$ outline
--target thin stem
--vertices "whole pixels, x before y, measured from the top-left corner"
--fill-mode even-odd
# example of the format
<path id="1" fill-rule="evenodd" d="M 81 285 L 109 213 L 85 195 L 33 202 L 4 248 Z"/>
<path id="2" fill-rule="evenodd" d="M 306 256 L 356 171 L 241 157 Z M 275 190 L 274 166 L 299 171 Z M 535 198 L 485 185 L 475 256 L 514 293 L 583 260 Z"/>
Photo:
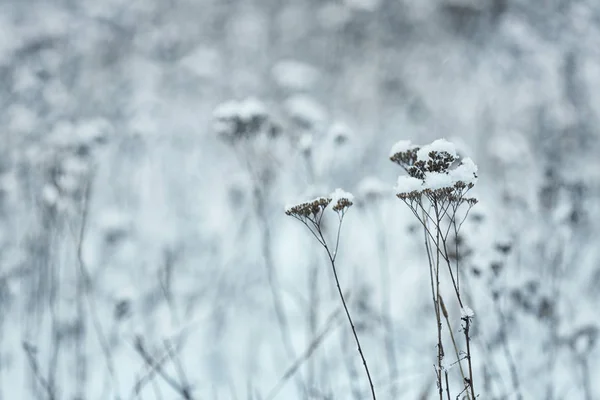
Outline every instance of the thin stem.
<path id="1" fill-rule="evenodd" d="M 344 215 L 344 211 L 343 210 L 338 213 L 339 222 L 336 236 L 336 240 L 335 249 L 333 255 L 334 261 L 337 256 L 339 245 L 340 236 L 342 223 Z"/>
<path id="2" fill-rule="evenodd" d="M 161 378 L 177 393 L 184 399 L 188 400 L 192 400 L 193 397 L 188 387 L 183 386 L 164 371 L 159 362 L 155 361 L 151 355 L 147 352 L 143 344 L 141 337 L 137 337 L 135 343 L 135 348 L 138 353 L 144 361 L 151 369 L 156 371 Z M 165 355 L 167 359 L 171 359 L 172 355 L 170 353 L 167 348 L 167 352 Z"/>
<path id="3" fill-rule="evenodd" d="M 49 400 L 56 400 L 56 395 L 55 390 L 52 384 L 48 380 L 43 377 L 39 367 L 39 365 L 35 356 L 36 350 L 33 346 L 26 342 L 22 342 L 22 346 L 26 354 L 33 372 L 39 383 L 46 392 Z"/>
<path id="4" fill-rule="evenodd" d="M 397 381 L 399 376 L 395 345 L 394 344 L 394 325 L 392 316 L 391 301 L 391 274 L 388 255 L 388 248 L 386 238 L 383 233 L 385 225 L 383 217 L 381 214 L 381 207 L 377 207 L 374 213 L 379 232 L 378 239 L 379 251 L 381 256 L 380 263 L 380 275 L 382 290 L 381 311 L 385 328 L 384 344 L 386 349 L 386 353 L 389 372 L 389 378 L 391 382 Z M 397 398 L 398 392 L 396 385 L 392 385 L 390 392 L 391 398 Z"/>
<path id="5" fill-rule="evenodd" d="M 282 299 L 277 268 L 273 259 L 272 250 L 272 241 L 271 230 L 268 219 L 267 208 L 264 195 L 258 186 L 254 190 L 256 205 L 256 212 L 261 224 L 262 236 L 262 254 L 265 266 L 268 283 L 271 290 L 271 295 L 276 318 L 278 324 L 282 342 L 285 351 L 292 360 L 297 357 L 291 338 L 290 327 L 285 312 L 285 308 Z M 302 376 L 298 374 L 297 384 L 300 391 L 303 391 L 304 387 Z"/>
<path id="6" fill-rule="evenodd" d="M 468 384 L 470 389 L 472 398 L 475 399 L 474 387 L 473 382 L 473 377 L 471 357 L 470 344 L 470 337 L 469 333 L 470 329 L 470 318 L 466 316 L 463 320 L 465 321 L 465 329 L 464 329 L 466 341 L 467 353 L 467 358 L 469 373 L 469 380 Z"/>
<path id="7" fill-rule="evenodd" d="M 93 326 L 99 343 L 105 358 L 107 367 L 112 384 L 116 394 L 116 399 L 120 399 L 118 378 L 115 370 L 113 356 L 107 339 L 104 333 L 97 309 L 96 299 L 91 292 L 91 277 L 83 256 L 83 248 L 87 230 L 87 225 L 89 217 L 89 205 L 92 193 L 92 183 L 93 175 L 90 175 L 89 179 L 86 185 L 84 195 L 80 228 L 77 240 L 77 257 L 81 280 L 82 288 L 87 301 Z"/>
<path id="8" fill-rule="evenodd" d="M 449 320 L 449 316 L 446 309 L 442 296 L 438 296 L 442 307 L 443 314 L 450 334 L 451 339 L 455 352 L 455 354 L 457 359 L 456 363 L 458 364 L 460 372 L 464 383 L 465 379 L 465 375 L 461 361 L 461 358 L 459 352 L 458 346 L 456 342 L 452 327 Z M 468 400 L 471 396 L 467 393 Z"/>
<path id="9" fill-rule="evenodd" d="M 362 361 L 368 379 L 373 400 L 376 400 L 376 395 L 373 383 L 369 369 L 354 324 L 346 303 L 340 284 L 335 263 L 335 255 L 332 254 L 327 245 L 319 225 L 317 226 L 320 237 L 325 244 L 324 247 L 328 255 L 334 276 L 338 292 L 346 314 L 346 316 L 351 327 L 358 351 Z M 340 220 L 340 228 L 342 223 L 343 219 L 342 217 Z"/>
<path id="10" fill-rule="evenodd" d="M 330 259 L 332 268 L 336 282 L 337 289 L 344 307 L 345 312 L 348 320 L 351 326 L 354 338 L 357 345 L 358 351 L 362 360 L 364 367 L 369 383 L 372 396 L 373 399 L 376 400 L 376 396 L 373 383 L 367 363 L 354 324 L 350 314 L 342 291 L 339 282 L 334 260 L 330 255 Z"/>
<path id="11" fill-rule="evenodd" d="M 439 249 L 436 253 L 435 266 L 435 284 L 437 297 L 436 298 L 436 319 L 437 325 L 438 347 L 438 374 L 439 394 L 440 400 L 443 400 L 443 384 L 441 375 L 444 352 L 441 333 L 442 325 L 440 315 L 440 304 L 439 300 L 440 292 L 439 266 L 440 260 L 440 252 Z M 438 224 L 436 227 L 436 244 L 439 248 L 440 233 Z M 439 215 L 437 205 L 438 204 L 434 203 L 434 208 L 436 215 L 436 222 L 439 224 Z"/>

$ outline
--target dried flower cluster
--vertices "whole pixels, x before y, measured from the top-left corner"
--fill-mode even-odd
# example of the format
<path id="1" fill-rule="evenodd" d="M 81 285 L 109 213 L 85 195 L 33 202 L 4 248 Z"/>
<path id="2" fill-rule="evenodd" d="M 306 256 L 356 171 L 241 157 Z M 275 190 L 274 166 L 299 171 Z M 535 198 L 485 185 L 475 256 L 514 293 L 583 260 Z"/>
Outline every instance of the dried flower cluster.
<path id="1" fill-rule="evenodd" d="M 321 214 L 332 202 L 333 204 L 332 210 L 338 213 L 343 212 L 348 208 L 353 205 L 353 195 L 338 188 L 327 197 L 319 197 L 313 200 L 286 207 L 285 211 L 286 215 L 295 217 L 300 219 L 307 218 L 315 218 Z"/>
<path id="2" fill-rule="evenodd" d="M 467 213 L 477 201 L 474 197 L 465 197 L 468 191 L 473 188 L 477 180 L 477 167 L 470 158 L 459 159 L 454 145 L 443 138 L 424 146 L 417 146 L 408 141 L 400 141 L 392 147 L 390 159 L 401 166 L 409 176 L 399 176 L 396 188 L 397 197 L 405 202 L 423 227 L 429 266 L 433 304 L 435 312 L 438 344 L 437 351 L 436 377 L 439 400 L 444 398 L 444 387 L 448 400 L 450 396 L 449 366 L 459 364 L 463 383 L 457 398 L 466 392 L 466 397 L 472 400 L 476 398 L 473 381 L 473 371 L 471 357 L 471 339 L 470 332 L 474 312 L 464 304 L 460 287 L 458 243 L 454 249 L 456 265 L 451 265 L 448 247 L 448 236 L 452 232 L 456 238 L 462 222 L 458 222 L 458 211 L 464 203 L 468 205 Z M 453 335 L 448 312 L 443 300 L 440 270 L 445 263 L 456 298 L 461 310 L 462 331 L 465 337 L 466 351 L 461 355 Z M 452 346 L 455 350 L 456 360 L 451 364 L 447 363 L 442 328 L 444 319 L 452 338 Z M 468 370 L 464 370 L 461 364 L 461 360 L 466 360 Z"/>
<path id="3" fill-rule="evenodd" d="M 327 197 L 319 197 L 314 200 L 287 207 L 285 211 L 287 216 L 292 216 L 304 224 L 309 230 L 313 236 L 325 250 L 329 259 L 338 292 L 349 324 L 352 330 L 356 345 L 363 364 L 373 400 L 377 400 L 374 386 L 369 369 L 357 331 L 358 326 L 354 323 L 346 302 L 340 283 L 336 266 L 336 261 L 340 239 L 341 228 L 346 210 L 353 205 L 354 196 L 350 193 L 344 191 L 338 188 Z M 323 231 L 322 223 L 323 212 L 329 204 L 333 204 L 332 208 L 337 214 L 339 218 L 335 244 L 328 243 L 326 236 Z"/>
<path id="4" fill-rule="evenodd" d="M 285 211 L 286 215 L 300 218 L 307 217 L 315 217 L 321 213 L 331 202 L 331 198 L 320 197 L 308 202 L 304 202 L 296 205 L 286 207 Z"/>
<path id="5" fill-rule="evenodd" d="M 330 195 L 332 200 L 333 206 L 333 210 L 336 212 L 344 212 L 348 208 L 353 205 L 354 196 L 353 195 L 338 188 Z"/>
<path id="6" fill-rule="evenodd" d="M 249 139 L 254 137 L 261 133 L 265 133 L 272 137 L 278 136 L 281 130 L 278 124 L 274 122 L 261 101 L 253 98 L 249 98 L 241 101 L 234 100 L 223 103 L 216 108 L 213 114 L 215 131 L 223 138 L 230 141 L 242 139 Z"/>
<path id="7" fill-rule="evenodd" d="M 413 145 L 410 141 L 400 141 L 393 146 L 390 156 L 390 160 L 398 164 L 407 172 L 409 176 L 399 176 L 396 188 L 397 196 L 403 200 L 419 200 L 423 194 L 431 200 L 443 200 L 456 203 L 473 205 L 478 201 L 474 198 L 466 198 L 465 194 L 474 186 L 477 180 L 477 167 L 470 158 L 464 158 L 459 162 L 455 147 L 449 142 L 441 138 L 426 146 Z"/>

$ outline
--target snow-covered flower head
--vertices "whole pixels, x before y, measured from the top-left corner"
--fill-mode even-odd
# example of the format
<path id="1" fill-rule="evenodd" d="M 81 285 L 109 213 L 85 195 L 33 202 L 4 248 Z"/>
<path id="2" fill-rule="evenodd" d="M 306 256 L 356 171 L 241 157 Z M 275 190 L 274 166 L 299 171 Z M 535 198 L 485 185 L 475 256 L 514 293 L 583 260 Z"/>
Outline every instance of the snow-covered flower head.
<path id="1" fill-rule="evenodd" d="M 353 205 L 354 196 L 350 193 L 338 188 L 327 197 L 318 197 L 310 201 L 300 203 L 293 205 L 286 206 L 285 211 L 286 215 L 295 217 L 299 219 L 310 218 L 316 218 L 331 204 L 333 204 L 333 211 L 342 213 L 348 208 Z"/>
<path id="2" fill-rule="evenodd" d="M 438 139 L 430 144 L 423 146 L 414 145 L 409 141 L 404 140 L 396 143 L 392 148 L 390 156 L 391 161 L 395 162 L 405 169 L 410 176 L 424 180 L 427 172 L 447 172 L 450 166 L 457 160 L 457 156 L 455 146 L 451 143 L 444 139 Z"/>
<path id="3" fill-rule="evenodd" d="M 329 134 L 332 138 L 335 145 L 342 145 L 346 143 L 350 140 L 351 132 L 350 128 L 343 123 L 337 122 L 331 126 L 329 130 Z"/>
<path id="4" fill-rule="evenodd" d="M 417 160 L 417 151 L 419 150 L 419 146 L 413 144 L 408 140 L 401 140 L 393 145 L 390 154 L 390 160 L 398 164 L 405 169 L 413 165 Z"/>
<path id="5" fill-rule="evenodd" d="M 477 179 L 477 165 L 469 158 L 465 158 L 459 161 L 455 146 L 450 142 L 444 139 L 440 139 L 422 147 L 405 140 L 397 142 L 391 149 L 390 159 L 401 166 L 408 174 L 408 176 L 400 176 L 396 188 L 397 196 L 403 200 L 420 198 L 423 193 L 431 198 L 444 199 L 460 202 L 477 203 L 474 198 L 465 199 L 464 194 L 473 187 Z"/>
<path id="6" fill-rule="evenodd" d="M 232 140 L 244 138 L 250 138 L 263 131 L 267 132 L 272 136 L 276 136 L 279 131 L 278 125 L 273 122 L 264 103 L 254 98 L 248 98 L 240 101 L 232 100 L 220 104 L 213 112 L 214 128 L 217 134 L 228 140 Z"/>
<path id="7" fill-rule="evenodd" d="M 330 194 L 331 201 L 334 205 L 333 206 L 333 210 L 337 212 L 344 211 L 348 208 L 353 205 L 354 196 L 350 193 L 343 190 L 338 187 L 334 192 Z"/>
<path id="8" fill-rule="evenodd" d="M 322 213 L 325 209 L 331 202 L 331 198 L 322 197 L 318 197 L 310 201 L 286 206 L 285 211 L 286 215 L 295 217 L 300 219 L 308 217 L 315 217 Z"/>
<path id="9" fill-rule="evenodd" d="M 313 135 L 310 133 L 303 133 L 299 138 L 297 144 L 298 149 L 304 154 L 307 155 L 311 153 L 313 149 L 314 144 L 313 143 Z"/>

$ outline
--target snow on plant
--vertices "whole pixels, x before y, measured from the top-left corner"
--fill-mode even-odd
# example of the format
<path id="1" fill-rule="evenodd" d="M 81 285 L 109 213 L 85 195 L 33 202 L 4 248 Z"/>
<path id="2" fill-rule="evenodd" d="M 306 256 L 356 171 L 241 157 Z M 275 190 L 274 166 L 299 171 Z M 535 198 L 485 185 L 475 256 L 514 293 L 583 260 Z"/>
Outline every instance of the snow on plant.
<path id="1" fill-rule="evenodd" d="M 460 283 L 459 257 L 455 257 L 456 263 L 452 265 L 451 251 L 458 255 L 458 242 L 455 243 L 455 249 L 450 249 L 449 236 L 452 232 L 456 236 L 471 207 L 477 203 L 476 198 L 467 196 L 477 181 L 477 165 L 469 158 L 459 159 L 454 145 L 443 138 L 424 146 L 419 146 L 405 140 L 397 142 L 391 149 L 390 159 L 404 169 L 409 176 L 399 176 L 396 187 L 397 197 L 406 204 L 423 227 L 429 267 L 433 303 L 435 311 L 437 334 L 437 357 L 436 376 L 439 399 L 443 399 L 444 391 L 449 399 L 451 394 L 448 364 L 442 333 L 442 317 L 446 320 L 456 358 L 464 384 L 458 396 L 466 393 L 471 400 L 476 398 L 473 380 L 470 331 L 475 313 L 463 301 Z M 446 266 L 451 285 L 461 311 L 462 330 L 465 338 L 466 351 L 460 351 L 455 338 L 441 291 L 441 269 Z M 466 373 L 461 364 L 462 359 L 468 363 Z M 463 209 L 467 210 L 459 222 Z"/>
<path id="2" fill-rule="evenodd" d="M 240 101 L 236 100 L 230 100 L 219 105 L 213 112 L 214 124 L 214 129 L 220 136 L 229 141 L 233 141 L 243 139 L 251 139 L 257 136 L 262 132 L 267 132 L 272 136 L 277 136 L 279 132 L 279 127 L 273 122 L 268 113 L 265 105 L 257 99 L 253 98 L 248 98 Z"/>
<path id="3" fill-rule="evenodd" d="M 286 215 L 294 217 L 306 226 L 311 233 L 325 250 L 329 259 L 339 295 L 355 340 L 365 371 L 370 387 L 372 398 L 376 399 L 375 390 L 371 376 L 356 329 L 340 286 L 336 265 L 336 260 L 338 252 L 341 228 L 346 211 L 353 205 L 354 197 L 351 193 L 346 192 L 339 188 L 326 197 L 318 197 L 313 200 L 286 207 L 285 211 Z M 337 214 L 339 222 L 334 246 L 333 247 L 328 243 L 323 231 L 322 222 L 325 210 L 331 205 L 332 210 Z"/>
<path id="4" fill-rule="evenodd" d="M 269 200 L 275 194 L 273 190 L 275 180 L 281 170 L 281 166 L 277 157 L 282 153 L 278 148 L 286 138 L 280 135 L 281 129 L 263 102 L 254 98 L 248 98 L 243 100 L 231 100 L 221 104 L 213 111 L 214 127 L 216 133 L 236 151 L 238 156 L 249 176 L 254 209 L 254 213 L 259 223 L 260 229 L 261 250 L 272 299 L 274 312 L 284 351 L 289 358 L 295 360 L 297 356 L 292 340 L 292 334 L 282 296 L 278 269 L 273 257 L 273 244 L 272 227 L 270 223 L 270 207 Z M 304 387 L 303 377 L 297 376 L 297 384 L 300 390 Z"/>

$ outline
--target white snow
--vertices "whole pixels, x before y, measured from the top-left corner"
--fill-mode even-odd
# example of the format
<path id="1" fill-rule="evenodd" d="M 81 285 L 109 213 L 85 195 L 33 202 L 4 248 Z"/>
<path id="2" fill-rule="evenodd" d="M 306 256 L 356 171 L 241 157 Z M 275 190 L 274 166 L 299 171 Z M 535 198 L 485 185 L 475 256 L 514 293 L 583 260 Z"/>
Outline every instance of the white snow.
<path id="1" fill-rule="evenodd" d="M 339 140 L 344 141 L 349 139 L 351 134 L 351 129 L 345 124 L 341 122 L 336 122 L 331 125 L 328 134 L 335 140 Z"/>
<path id="2" fill-rule="evenodd" d="M 303 152 L 310 152 L 313 146 L 313 135 L 309 133 L 306 133 L 302 135 L 301 136 L 298 142 L 298 146 L 299 150 Z"/>
<path id="3" fill-rule="evenodd" d="M 473 162 L 471 158 L 464 158 L 459 166 L 448 172 L 451 178 L 453 183 L 461 181 L 467 184 L 471 183 L 474 184 L 477 182 L 477 173 L 478 169 L 477 165 Z"/>
<path id="4" fill-rule="evenodd" d="M 354 196 L 350 193 L 343 190 L 339 188 L 338 188 L 328 196 L 332 199 L 332 204 L 337 204 L 339 200 L 346 199 L 351 202 L 353 202 L 354 198 Z"/>
<path id="5" fill-rule="evenodd" d="M 266 106 L 259 100 L 253 97 L 248 98 L 240 101 L 233 100 L 222 103 L 214 110 L 213 115 L 216 119 L 226 119 L 239 118 L 245 121 L 247 121 L 256 116 L 262 116 L 267 115 Z"/>
<path id="6" fill-rule="evenodd" d="M 237 101 L 231 100 L 226 102 L 222 103 L 214 110 L 213 114 L 214 118 L 219 119 L 230 119 L 236 117 L 239 109 L 239 105 Z"/>
<path id="7" fill-rule="evenodd" d="M 463 306 L 461 309 L 461 318 L 473 318 L 474 316 L 475 315 L 473 310 L 467 306 Z"/>
<path id="8" fill-rule="evenodd" d="M 450 371 L 453 368 L 459 363 L 455 362 L 454 362 L 446 357 L 443 357 L 441 364 L 442 369 L 446 371 Z"/>
<path id="9" fill-rule="evenodd" d="M 312 200 L 299 201 L 295 203 L 286 204 L 284 208 L 285 212 L 291 211 L 292 208 L 297 207 L 303 204 L 316 202 L 320 202 L 326 200 L 328 200 L 332 197 L 326 198 L 328 197 L 324 197 L 320 196 L 322 197 L 317 197 L 312 199 Z"/>
<path id="10" fill-rule="evenodd" d="M 452 178 L 449 174 L 445 173 L 433 172 L 427 172 L 425 177 L 425 181 L 423 185 L 424 189 L 436 190 L 451 187 L 453 187 L 454 183 Z"/>
<path id="11" fill-rule="evenodd" d="M 264 103 L 253 97 L 250 97 L 238 103 L 238 111 L 239 115 L 242 120 L 247 121 L 254 117 L 267 115 L 266 107 Z"/>
<path id="12" fill-rule="evenodd" d="M 397 183 L 395 189 L 397 193 L 410 193 L 416 191 L 420 191 L 424 189 L 422 180 L 412 177 L 403 175 L 398 178 Z"/>
<path id="13" fill-rule="evenodd" d="M 391 157 L 398 153 L 404 153 L 417 147 L 419 147 L 415 145 L 409 140 L 400 140 L 393 145 L 390 151 L 389 157 L 390 156 Z"/>
<path id="14" fill-rule="evenodd" d="M 443 138 L 435 141 L 428 145 L 421 147 L 417 152 L 417 159 L 420 161 L 425 161 L 429 160 L 429 153 L 432 152 L 439 152 L 437 153 L 445 152 L 451 155 L 456 158 L 457 154 L 455 145 Z"/>

